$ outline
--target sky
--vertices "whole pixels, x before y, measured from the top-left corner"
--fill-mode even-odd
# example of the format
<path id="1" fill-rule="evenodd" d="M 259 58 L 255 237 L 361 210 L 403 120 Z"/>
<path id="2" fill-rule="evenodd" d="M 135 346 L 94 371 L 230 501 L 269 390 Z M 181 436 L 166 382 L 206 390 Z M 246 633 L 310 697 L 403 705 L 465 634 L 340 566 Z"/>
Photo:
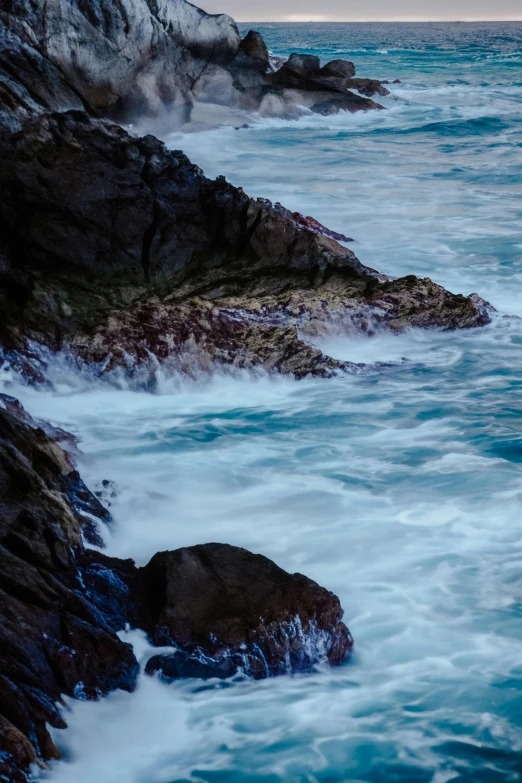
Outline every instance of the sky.
<path id="1" fill-rule="evenodd" d="M 191 0 L 210 13 L 228 12 L 237 21 L 378 21 L 456 20 L 466 21 L 485 20 L 522 20 L 522 0 L 440 0 Z"/>

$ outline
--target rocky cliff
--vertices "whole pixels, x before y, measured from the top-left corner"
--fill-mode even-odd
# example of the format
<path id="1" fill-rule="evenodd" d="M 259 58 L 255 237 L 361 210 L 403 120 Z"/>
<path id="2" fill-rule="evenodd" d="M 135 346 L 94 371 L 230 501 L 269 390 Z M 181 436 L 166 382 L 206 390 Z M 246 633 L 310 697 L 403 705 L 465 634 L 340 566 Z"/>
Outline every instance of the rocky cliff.
<path id="1" fill-rule="evenodd" d="M 15 130 L 30 116 L 43 111 L 77 109 L 122 120 L 168 115 L 169 127 L 190 123 L 195 103 L 218 105 L 285 116 L 299 104 L 322 112 L 342 108 L 352 110 L 376 108 L 378 104 L 349 90 L 361 87 L 356 82 L 342 82 L 342 76 L 330 74 L 328 79 L 311 80 L 312 70 L 295 59 L 284 66 L 284 73 L 293 73 L 293 79 L 279 79 L 273 74 L 264 42 L 253 32 L 243 41 L 233 20 L 225 15 L 210 15 L 183 0 L 48 0 L 6 0 L 0 8 L 0 122 Z M 367 85 L 363 95 L 370 95 L 385 88 L 369 89 Z"/>
<path id="2" fill-rule="evenodd" d="M 454 296 L 430 281 L 411 277 L 391 281 L 361 264 L 352 252 L 328 236 L 326 228 L 264 200 L 254 200 L 222 178 L 211 181 L 179 151 L 170 151 L 154 137 L 136 139 L 117 126 L 78 112 L 43 115 L 26 123 L 22 131 L 0 135 L 4 163 L 0 170 L 0 298 L 5 314 L 0 329 L 0 339 L 9 358 L 18 365 L 34 343 L 65 352 L 106 372 L 122 364 L 133 371 L 159 360 L 181 367 L 187 354 L 193 367 L 211 360 L 243 367 L 259 366 L 291 373 L 327 375 L 350 367 L 321 354 L 307 339 L 328 320 L 346 321 L 366 331 L 379 327 L 399 330 L 407 326 L 472 327 L 489 322 L 486 305 L 477 297 Z"/>

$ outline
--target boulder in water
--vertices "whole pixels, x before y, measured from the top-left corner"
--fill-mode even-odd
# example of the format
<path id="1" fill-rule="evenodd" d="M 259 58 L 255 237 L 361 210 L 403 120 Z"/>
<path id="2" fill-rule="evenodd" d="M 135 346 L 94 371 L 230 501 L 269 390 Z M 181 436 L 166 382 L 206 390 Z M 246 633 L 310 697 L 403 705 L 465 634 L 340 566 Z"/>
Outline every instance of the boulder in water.
<path id="1" fill-rule="evenodd" d="M 355 76 L 356 70 L 354 63 L 350 61 L 338 59 L 327 63 L 320 71 L 320 76 L 343 78 L 351 78 Z"/>
<path id="2" fill-rule="evenodd" d="M 149 662 L 148 672 L 161 671 L 165 677 L 184 676 L 228 677 L 239 670 L 258 678 L 307 670 L 323 659 L 334 665 L 342 663 L 353 645 L 353 640 L 342 620 L 343 612 L 336 596 L 301 574 L 289 574 L 267 558 L 237 547 L 223 544 L 207 544 L 157 554 L 142 571 L 149 610 L 154 626 L 151 637 L 157 645 L 175 645 L 178 651 L 169 656 L 158 656 Z"/>

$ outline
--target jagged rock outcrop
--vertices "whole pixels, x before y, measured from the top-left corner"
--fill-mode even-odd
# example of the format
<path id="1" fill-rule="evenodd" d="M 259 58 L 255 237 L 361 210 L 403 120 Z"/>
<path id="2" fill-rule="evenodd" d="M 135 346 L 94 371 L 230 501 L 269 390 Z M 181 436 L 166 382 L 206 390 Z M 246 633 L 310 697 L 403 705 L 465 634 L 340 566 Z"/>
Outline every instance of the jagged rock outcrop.
<path id="1" fill-rule="evenodd" d="M 3 164 L 0 170 L 0 300 L 5 316 L 0 326 L 0 342 L 11 357 L 30 354 L 32 341 L 54 350 L 68 349 L 75 356 L 109 370 L 117 366 L 139 365 L 156 359 L 182 362 L 185 352 L 245 367 L 261 366 L 293 373 L 327 375 L 346 367 L 313 347 L 305 336 L 321 321 L 347 318 L 367 331 L 380 326 L 399 329 L 409 326 L 470 327 L 487 323 L 490 317 L 482 300 L 453 295 L 428 280 L 411 277 L 392 281 L 363 266 L 351 251 L 324 234 L 322 226 L 262 199 L 254 200 L 221 178 L 211 181 L 179 151 L 170 151 L 154 137 L 134 138 L 118 126 L 75 112 L 43 116 L 26 124 L 22 132 L 0 136 Z"/>
<path id="2" fill-rule="evenodd" d="M 65 727 L 65 722 L 57 704 L 63 695 L 94 698 L 116 688 L 133 689 L 138 672 L 138 665 L 130 646 L 120 641 L 103 617 L 86 599 L 75 560 L 75 553 L 82 548 L 82 533 L 92 540 L 94 517 L 107 519 L 107 513 L 83 484 L 65 452 L 10 397 L 0 399 L 0 779 L 12 781 L 24 780 L 21 770 L 33 761 L 57 758 L 58 753 L 46 726 Z"/>
<path id="3" fill-rule="evenodd" d="M 348 92 L 351 87 L 337 82 L 310 85 L 304 80 L 288 89 L 286 84 L 272 77 L 267 48 L 261 36 L 252 31 L 242 41 L 236 23 L 225 14 L 211 15 L 184 0 L 51 0 L 43 3 L 31 0 L 9 0 L 0 6 L 0 123 L 16 130 L 28 117 L 43 111 L 82 109 L 94 114 L 128 121 L 167 114 L 170 127 L 191 123 L 194 103 L 217 104 L 240 110 L 253 110 L 285 116 L 299 105 L 329 104 L 332 111 L 342 108 L 353 110 L 376 108 L 374 102 Z"/>
<path id="4" fill-rule="evenodd" d="M 376 94 L 387 96 L 389 92 L 380 81 L 365 79 L 355 79 L 355 65 L 348 61 L 339 60 L 331 61 L 322 67 L 318 56 L 293 53 L 288 60 L 274 73 L 268 77 L 270 83 L 286 90 L 298 90 L 305 101 L 305 105 L 316 113 L 328 114 L 341 110 L 355 111 L 359 109 L 383 108 L 378 104 L 366 99 Z M 360 96 L 351 91 L 356 89 Z M 360 94 L 368 97 L 363 99 Z"/>
<path id="5" fill-rule="evenodd" d="M 83 484 L 66 453 L 13 398 L 0 395 L 0 781 L 23 782 L 28 766 L 60 757 L 46 725 L 64 729 L 65 721 L 59 705 L 63 694 L 92 700 L 114 689 L 134 690 L 139 668 L 131 647 L 115 634 L 128 625 L 145 630 L 153 643 L 173 646 L 173 653 L 165 659 L 157 656 L 147 667 L 150 674 L 162 669 L 166 678 L 181 676 L 230 676 L 239 670 L 257 678 L 307 669 L 323 659 L 337 665 L 344 660 L 353 642 L 343 620 L 338 598 L 300 574 L 289 575 L 265 557 L 217 543 L 157 554 L 144 569 L 84 547 L 84 539 L 92 540 L 95 520 L 107 522 L 109 514 Z"/>

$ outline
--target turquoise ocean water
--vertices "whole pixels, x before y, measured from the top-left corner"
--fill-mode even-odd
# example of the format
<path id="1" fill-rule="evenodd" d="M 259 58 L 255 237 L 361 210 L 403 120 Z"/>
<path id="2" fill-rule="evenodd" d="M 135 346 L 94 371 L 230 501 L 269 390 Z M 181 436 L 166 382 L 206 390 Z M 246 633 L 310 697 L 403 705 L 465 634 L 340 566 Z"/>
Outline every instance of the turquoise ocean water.
<path id="1" fill-rule="evenodd" d="M 82 473 L 91 484 L 108 477 L 121 489 L 113 508 L 116 523 L 107 535 L 109 552 L 145 562 L 156 550 L 215 540 L 241 545 L 272 557 L 285 569 L 302 571 L 340 595 L 356 644 L 354 656 L 343 668 L 261 682 L 163 684 L 143 677 L 135 695 L 116 693 L 98 703 L 71 703 L 68 731 L 55 733 L 66 757 L 44 779 L 64 783 L 390 783 L 505 783 L 522 780 L 522 191 L 522 24 L 256 24 L 276 55 L 305 50 L 326 59 L 353 58 L 359 75 L 401 81 L 384 101 L 387 111 L 325 118 L 307 115 L 294 122 L 258 119 L 239 132 L 231 128 L 167 137 L 212 176 L 222 174 L 254 195 L 275 199 L 355 238 L 353 248 L 363 262 L 391 275 L 424 274 L 459 293 L 478 292 L 498 309 L 492 324 L 484 329 L 450 334 L 435 331 L 365 337 L 350 332 L 332 333 L 322 346 L 335 356 L 378 364 L 367 375 L 303 382 L 217 373 L 212 379 L 186 380 L 162 375 L 156 395 L 89 382 L 56 369 L 57 391 L 45 393 L 14 387 L 30 410 L 80 434 L 84 451 Z M 130 634 L 140 655 L 147 656 L 146 644 L 138 634 Z"/>

